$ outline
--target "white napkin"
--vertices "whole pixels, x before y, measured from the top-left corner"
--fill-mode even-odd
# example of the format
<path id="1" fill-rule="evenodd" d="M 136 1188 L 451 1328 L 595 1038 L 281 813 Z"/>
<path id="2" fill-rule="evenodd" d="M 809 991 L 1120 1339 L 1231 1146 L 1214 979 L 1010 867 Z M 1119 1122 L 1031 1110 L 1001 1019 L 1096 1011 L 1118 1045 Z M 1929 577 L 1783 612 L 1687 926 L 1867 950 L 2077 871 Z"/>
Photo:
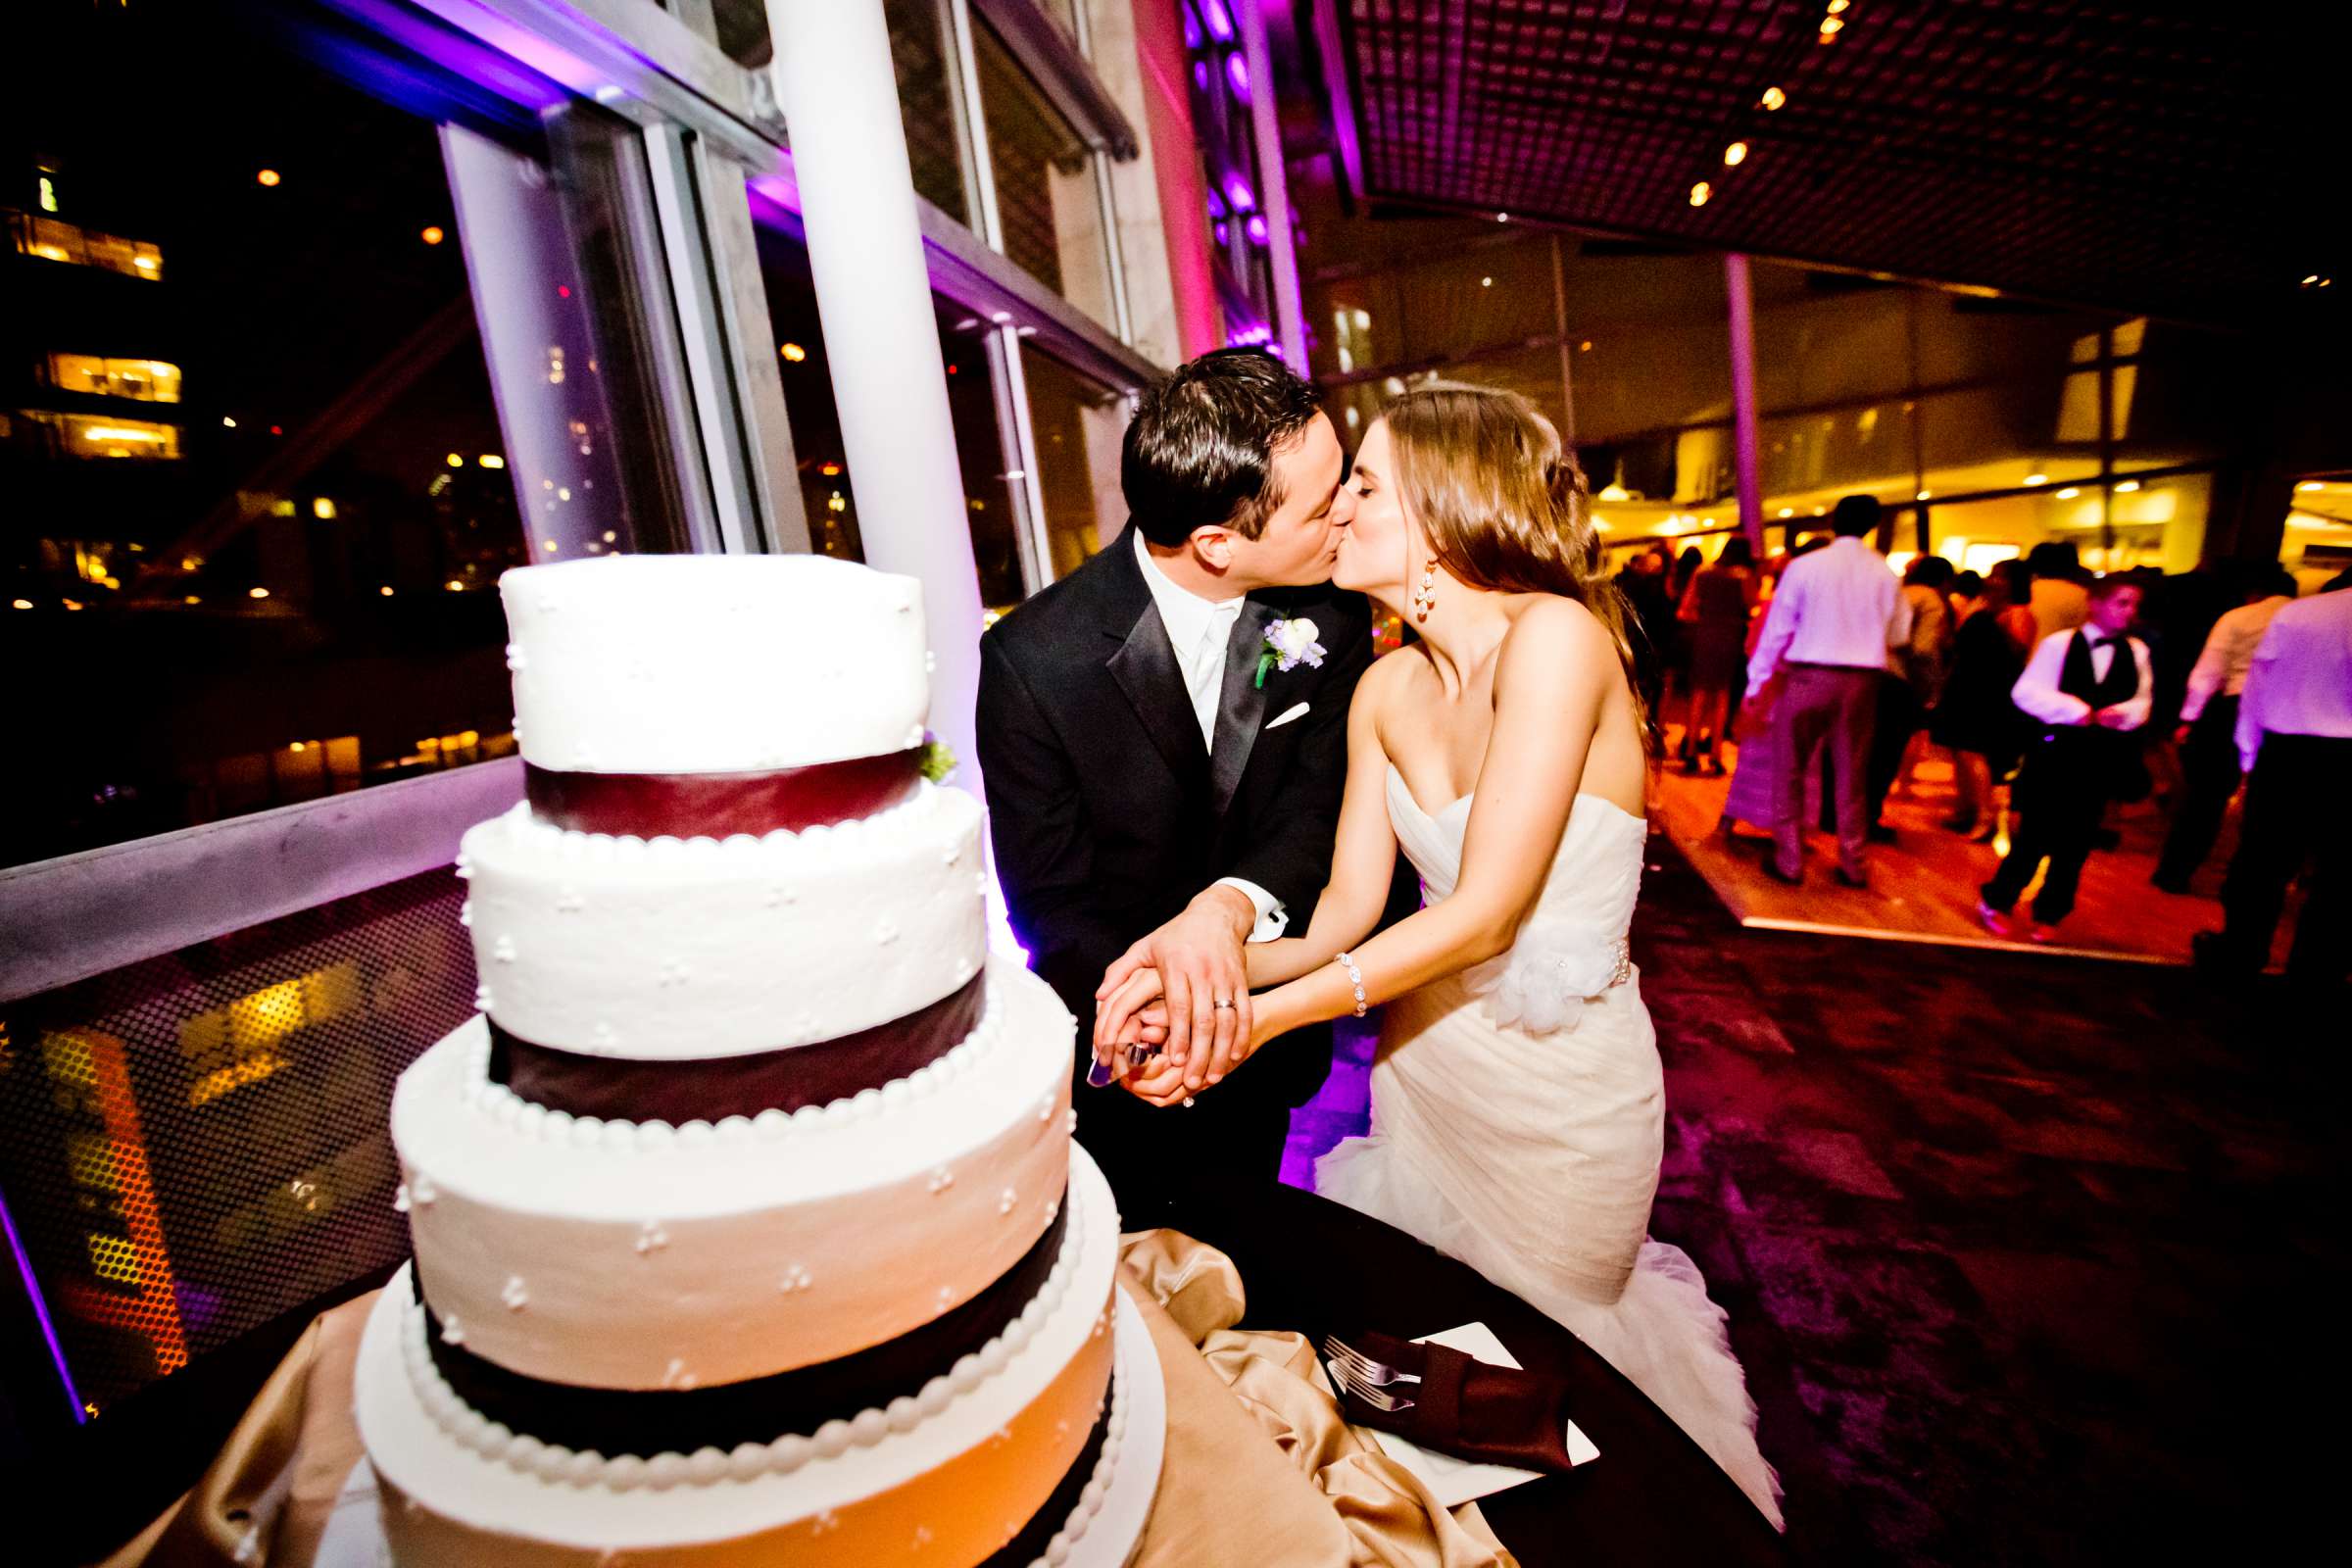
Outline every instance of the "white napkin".
<path id="1" fill-rule="evenodd" d="M 1371 1434 L 1384 1452 L 1412 1472 L 1446 1509 L 1540 1478 L 1544 1472 L 1464 1459 L 1423 1448 L 1394 1434 L 1373 1430 Z M 1521 1370 L 1521 1366 L 1491 1329 L 1479 1321 L 1424 1337 L 1414 1343 L 1442 1345 L 1462 1352 L 1483 1363 Z M 1600 1451 L 1572 1420 L 1565 1433 L 1565 1446 L 1572 1465 L 1581 1465 L 1598 1457 Z"/>

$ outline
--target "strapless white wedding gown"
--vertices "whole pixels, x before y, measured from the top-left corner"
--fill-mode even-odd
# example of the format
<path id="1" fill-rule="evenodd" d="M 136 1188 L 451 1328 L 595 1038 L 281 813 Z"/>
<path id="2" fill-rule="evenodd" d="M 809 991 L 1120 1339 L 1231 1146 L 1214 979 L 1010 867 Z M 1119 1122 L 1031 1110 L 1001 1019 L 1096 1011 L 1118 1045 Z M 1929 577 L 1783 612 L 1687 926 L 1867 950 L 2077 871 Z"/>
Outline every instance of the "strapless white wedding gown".
<path id="1" fill-rule="evenodd" d="M 1714 1458 L 1779 1527 L 1778 1481 L 1756 1446 L 1755 1410 L 1726 1333 L 1727 1314 L 1708 1298 L 1701 1274 L 1681 1249 L 1646 1238 L 1663 1148 L 1663 1070 L 1626 944 L 1644 857 L 1645 823 L 1596 796 L 1579 794 L 1537 906 L 1505 956 L 1388 1002 L 1371 1084 L 1372 1135 L 1342 1144 L 1316 1165 L 1317 1191 L 1417 1236 L 1554 1317 L 1638 1386 Z M 1432 905 L 1456 887 L 1471 796 L 1428 815 L 1392 766 L 1388 775 L 1388 814 Z"/>

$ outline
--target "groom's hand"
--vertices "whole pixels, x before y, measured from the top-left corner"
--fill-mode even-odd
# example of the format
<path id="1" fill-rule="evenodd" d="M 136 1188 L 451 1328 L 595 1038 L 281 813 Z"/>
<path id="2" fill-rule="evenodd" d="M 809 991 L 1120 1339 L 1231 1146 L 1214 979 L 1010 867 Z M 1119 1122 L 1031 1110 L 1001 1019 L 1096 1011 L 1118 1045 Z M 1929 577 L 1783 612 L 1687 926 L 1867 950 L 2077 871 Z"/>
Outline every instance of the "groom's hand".
<path id="1" fill-rule="evenodd" d="M 1195 897 L 1183 912 L 1138 942 L 1108 969 L 1098 992 L 1097 1051 L 1119 1039 L 1135 1004 L 1124 985 L 1137 968 L 1156 969 L 1168 1015 L 1167 1064 L 1182 1068 L 1185 1086 L 1193 1093 L 1222 1078 L 1247 1052 L 1250 1037 L 1250 1005 L 1244 944 L 1256 919 L 1255 909 L 1247 895 L 1230 886 L 1212 886 Z"/>

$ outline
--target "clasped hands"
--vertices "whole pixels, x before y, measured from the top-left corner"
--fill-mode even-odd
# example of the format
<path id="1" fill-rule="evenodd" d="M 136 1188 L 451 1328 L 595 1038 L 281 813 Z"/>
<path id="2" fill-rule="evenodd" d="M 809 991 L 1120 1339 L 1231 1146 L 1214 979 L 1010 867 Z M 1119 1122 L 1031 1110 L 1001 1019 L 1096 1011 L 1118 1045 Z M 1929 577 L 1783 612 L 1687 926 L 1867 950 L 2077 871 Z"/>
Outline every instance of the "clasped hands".
<path id="1" fill-rule="evenodd" d="M 1235 888 L 1220 885 L 1203 891 L 1181 913 L 1136 943 L 1107 968 L 1096 994 L 1097 1009 L 1092 1045 L 1096 1059 L 1115 1068 L 1126 1091 L 1155 1105 L 1184 1104 L 1245 1061 L 1255 1046 L 1244 942 L 1256 917 L 1249 899 Z M 1130 1069 L 1130 1053 L 1137 1045 L 1160 1047 L 1158 1054 Z"/>

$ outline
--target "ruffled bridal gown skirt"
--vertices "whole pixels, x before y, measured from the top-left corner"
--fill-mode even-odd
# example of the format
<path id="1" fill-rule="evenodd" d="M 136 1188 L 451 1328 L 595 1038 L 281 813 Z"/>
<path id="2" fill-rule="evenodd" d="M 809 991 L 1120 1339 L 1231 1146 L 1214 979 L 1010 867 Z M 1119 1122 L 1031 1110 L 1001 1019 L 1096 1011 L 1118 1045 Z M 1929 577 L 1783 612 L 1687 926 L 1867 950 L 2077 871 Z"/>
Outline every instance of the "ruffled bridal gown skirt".
<path id="1" fill-rule="evenodd" d="M 1317 1191 L 1416 1236 L 1554 1317 L 1626 1376 L 1716 1460 L 1779 1528 L 1778 1481 L 1755 1443 L 1755 1409 L 1728 1342 L 1726 1313 L 1710 1299 L 1698 1269 L 1680 1249 L 1646 1238 L 1663 1147 L 1663 1075 L 1650 1021 L 1632 980 L 1576 1004 L 1563 1027 L 1539 1034 L 1495 1023 L 1487 1000 L 1455 977 L 1388 1003 L 1380 1052 L 1371 1075 L 1372 1134 L 1341 1145 L 1316 1165 Z"/>

